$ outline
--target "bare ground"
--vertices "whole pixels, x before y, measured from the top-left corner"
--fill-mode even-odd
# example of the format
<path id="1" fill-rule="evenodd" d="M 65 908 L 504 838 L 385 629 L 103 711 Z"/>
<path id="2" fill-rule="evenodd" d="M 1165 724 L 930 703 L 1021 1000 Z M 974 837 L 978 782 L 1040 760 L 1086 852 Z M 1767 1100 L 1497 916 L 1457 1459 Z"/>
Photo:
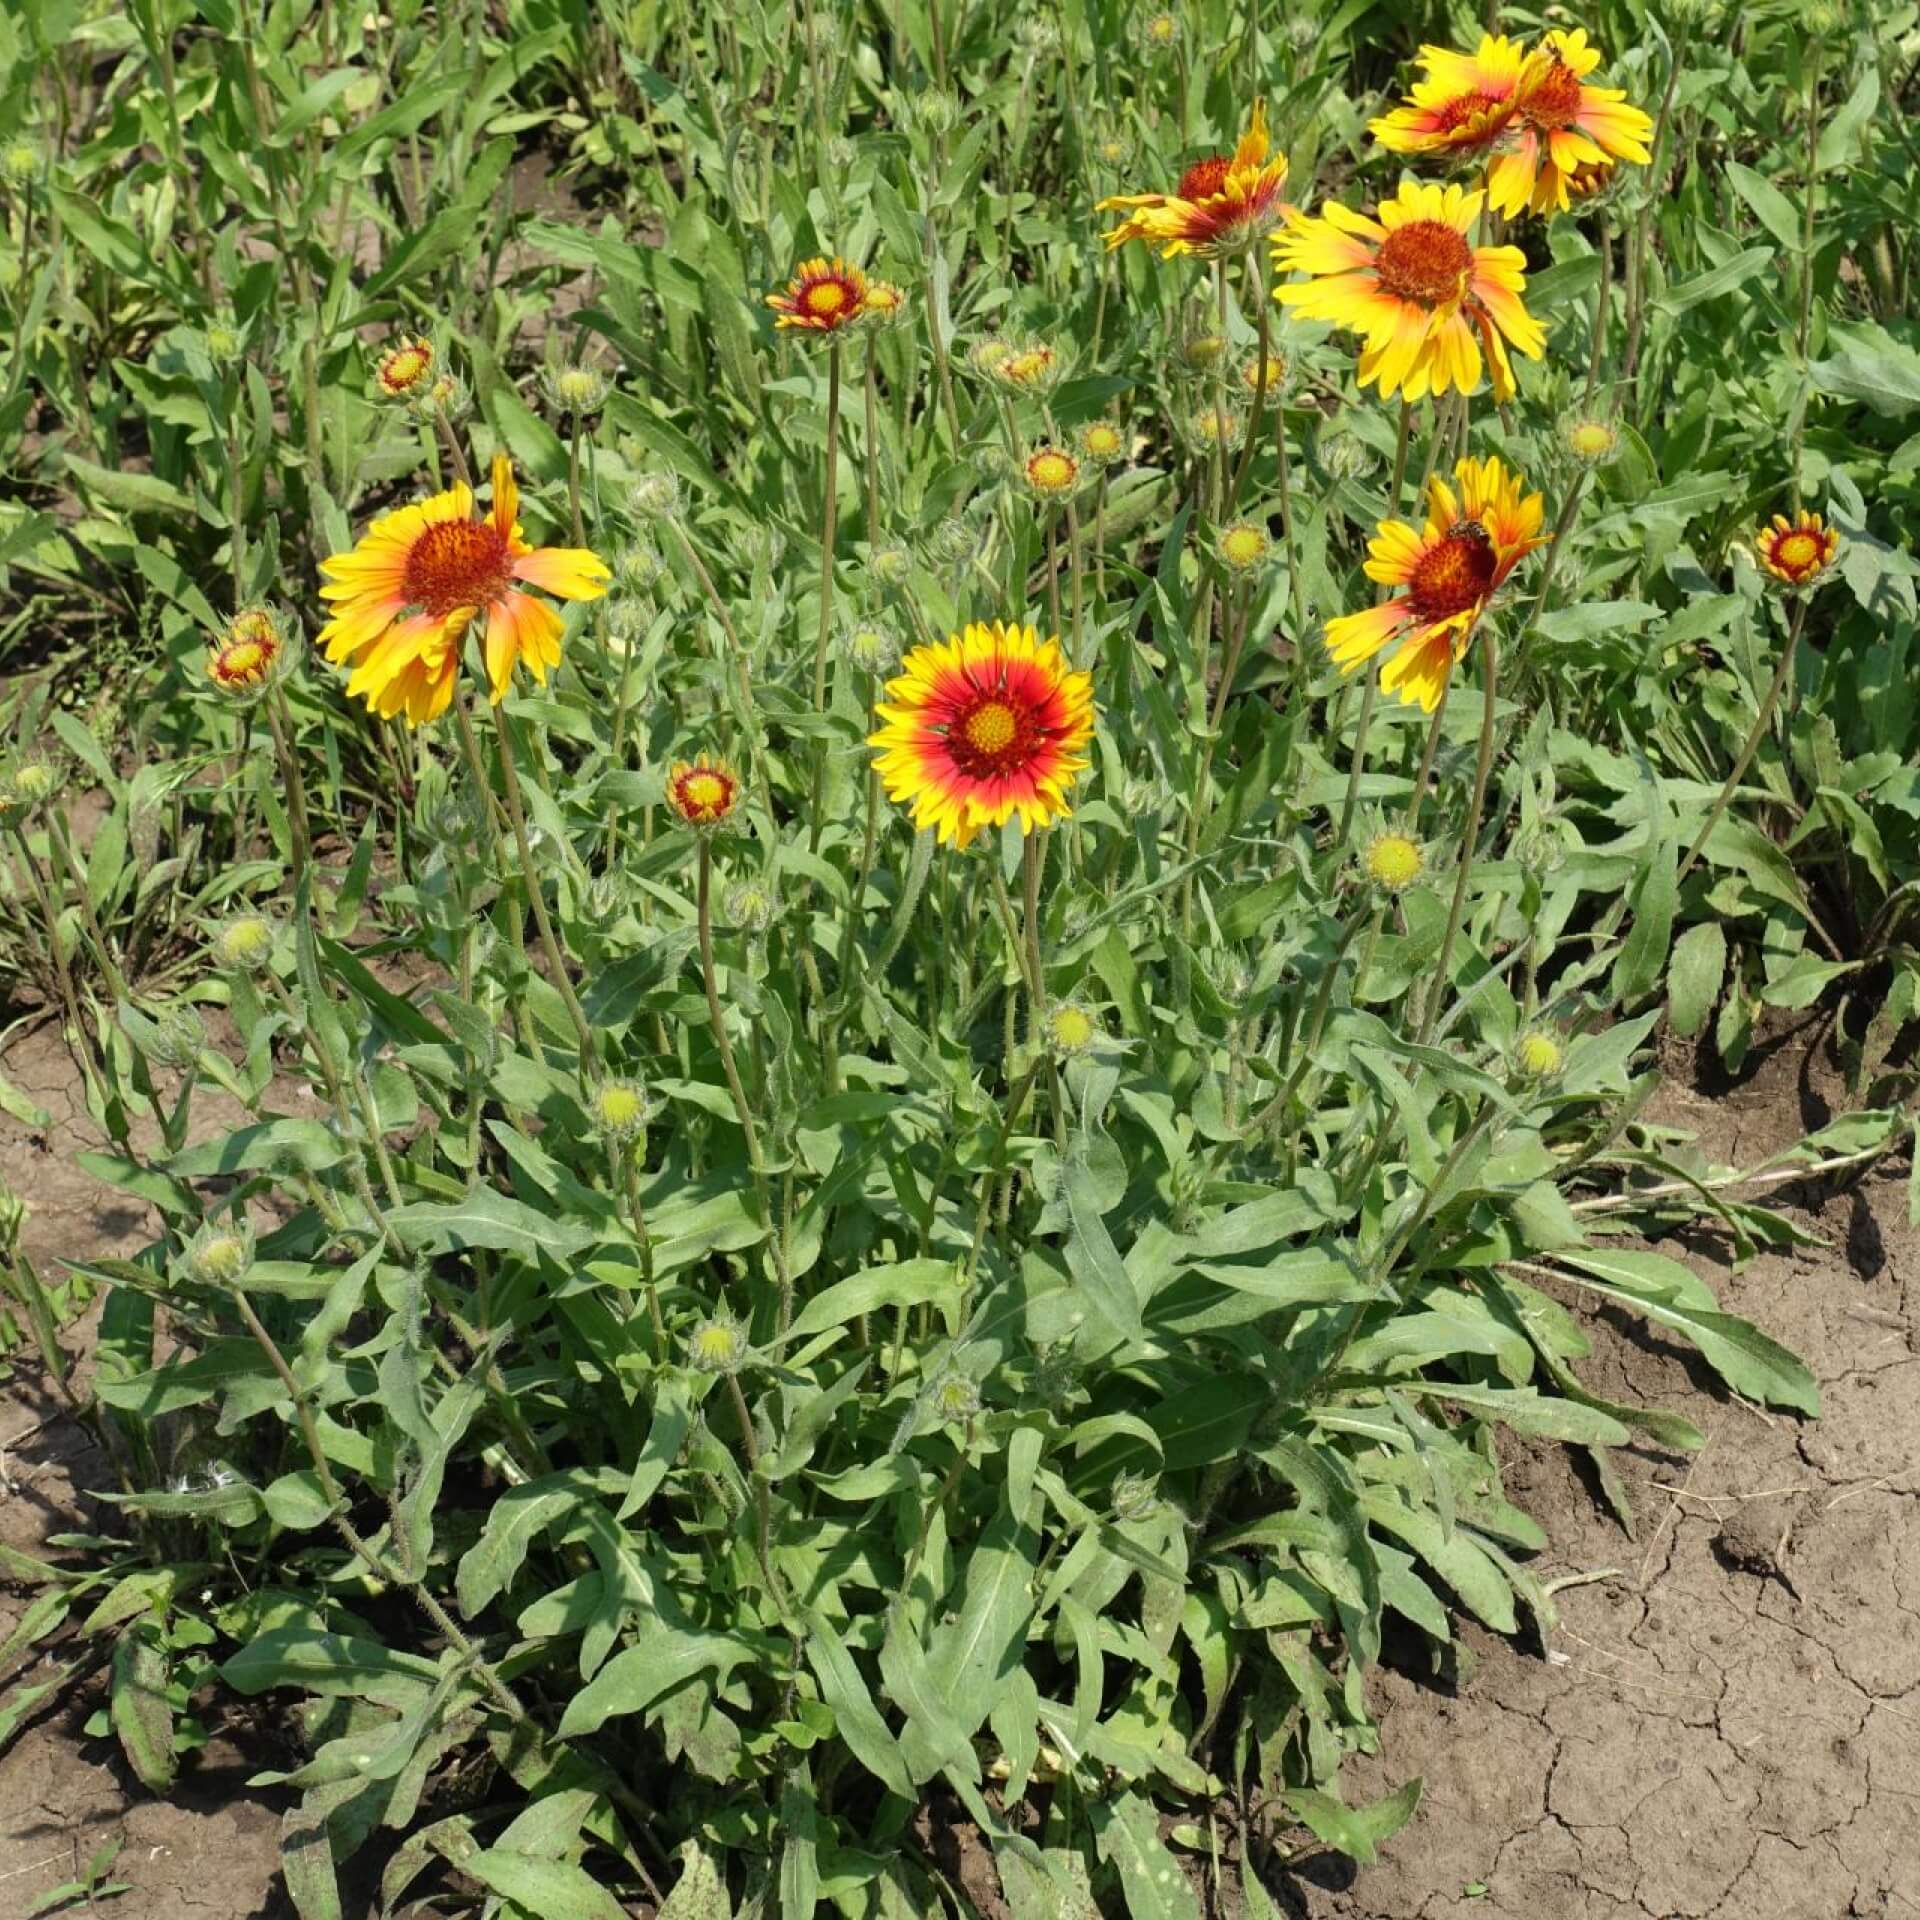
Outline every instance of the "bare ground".
<path id="1" fill-rule="evenodd" d="M 1600 1392 L 1685 1411 L 1710 1437 L 1697 1457 L 1624 1449 L 1616 1463 L 1638 1521 L 1630 1540 L 1562 1449 L 1517 1447 L 1509 1458 L 1510 1490 L 1552 1536 L 1541 1577 L 1600 1575 L 1558 1593 L 1561 1621 L 1546 1647 L 1461 1628 L 1461 1657 L 1446 1675 L 1390 1669 L 1376 1685 L 1382 1752 L 1351 1769 L 1349 1797 L 1371 1796 L 1419 1772 L 1426 1794 L 1416 1819 L 1368 1870 L 1322 1855 L 1273 1889 L 1295 1920 L 1920 1920 L 1920 1250 L 1899 1180 L 1884 1176 L 1848 1192 L 1789 1187 L 1771 1198 L 1827 1244 L 1759 1258 L 1738 1272 L 1710 1239 L 1689 1249 L 1726 1304 L 1802 1353 L 1822 1383 L 1824 1418 L 1809 1423 L 1728 1400 L 1687 1354 L 1606 1313 L 1589 1317 L 1597 1347 L 1584 1372 Z M 0 1760 L 0 1920 L 23 1913 L 106 1840 L 125 1842 L 113 1872 L 134 1885 L 123 1910 L 144 1920 L 287 1920 L 277 1873 L 278 1805 L 242 1784 L 260 1764 L 241 1727 L 217 1733 L 164 1802 L 130 1778 L 112 1741 L 83 1733 L 98 1694 L 87 1690 L 28 1729 Z M 24 1245 L 44 1271 L 64 1255 L 130 1251 L 149 1235 L 145 1216 L 69 1163 L 93 1138 L 50 1034 L 16 1042 L 5 1071 L 57 1116 L 44 1138 L 0 1115 L 0 1173 L 33 1207 Z M 29 1550 L 87 1521 L 85 1490 L 100 1470 L 86 1439 L 22 1366 L 0 1394 L 0 1540 Z M 1787 1043 L 1731 1092 L 1663 1094 L 1658 1117 L 1695 1131 L 1714 1160 L 1747 1164 L 1789 1143 L 1844 1103 L 1815 1054 Z M 21 1592 L 0 1587 L 0 1640 L 26 1605 Z"/>

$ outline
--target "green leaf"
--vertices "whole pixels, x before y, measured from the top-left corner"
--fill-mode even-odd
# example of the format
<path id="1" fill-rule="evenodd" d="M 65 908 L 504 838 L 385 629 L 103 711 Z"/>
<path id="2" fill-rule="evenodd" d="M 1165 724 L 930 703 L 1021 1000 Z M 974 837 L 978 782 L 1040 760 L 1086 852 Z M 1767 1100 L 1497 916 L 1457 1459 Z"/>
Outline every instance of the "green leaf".
<path id="1" fill-rule="evenodd" d="M 1412 1817 L 1420 1801 L 1423 1781 L 1415 1776 L 1394 1793 L 1359 1809 L 1350 1808 L 1328 1793 L 1305 1788 L 1282 1790 L 1281 1799 L 1318 1838 L 1365 1866 L 1375 1863 L 1378 1846 L 1402 1829 Z"/>
<path id="2" fill-rule="evenodd" d="M 857 1665 L 823 1612 L 815 1608 L 808 1616 L 807 1658 L 820 1685 L 821 1697 L 834 1712 L 836 1727 L 854 1757 L 890 1789 L 909 1802 L 916 1800 L 915 1785 L 900 1746 L 875 1706 Z"/>
<path id="3" fill-rule="evenodd" d="M 167 1696 L 170 1679 L 169 1665 L 156 1625 L 143 1619 L 127 1627 L 116 1642 L 113 1656 L 109 1716 L 126 1758 L 144 1785 L 158 1794 L 170 1788 L 176 1771 L 173 1712 Z"/>
<path id="4" fill-rule="evenodd" d="M 1717 921 L 1706 921 L 1688 928 L 1674 944 L 1668 974 L 1669 1018 L 1675 1034 L 1691 1039 L 1703 1029 L 1722 988 L 1728 947 L 1724 930 Z"/>
<path id="5" fill-rule="evenodd" d="M 1802 243 L 1802 215 L 1793 202 L 1760 175 L 1738 162 L 1728 161 L 1725 168 L 1727 178 L 1782 250 L 1789 253 L 1799 253 Z"/>
<path id="6" fill-rule="evenodd" d="M 684 1865 L 681 1874 L 659 1909 L 655 1920 L 734 1920 L 733 1910 L 719 1866 L 696 1840 L 687 1840 L 681 1849 Z"/>
<path id="7" fill-rule="evenodd" d="M 1201 1920 L 1199 1904 L 1187 1879 L 1159 1836 L 1159 1821 L 1152 1802 L 1142 1793 L 1126 1793 L 1116 1798 L 1095 1800 L 1085 1807 L 1099 1855 L 1117 1874 L 1130 1920 Z"/>
<path id="8" fill-rule="evenodd" d="M 570 1739 L 596 1731 L 608 1718 L 641 1712 L 694 1674 L 712 1671 L 723 1681 L 736 1667 L 756 1657 L 745 1642 L 726 1635 L 686 1631 L 656 1619 L 642 1621 L 636 1628 L 633 1643 L 606 1663 L 588 1684 L 567 1703 L 558 1730 L 559 1738 Z"/>
<path id="9" fill-rule="evenodd" d="M 957 1306 L 960 1290 L 954 1262 L 947 1260 L 917 1259 L 863 1269 L 815 1294 L 796 1315 L 785 1339 L 790 1343 L 829 1329 L 847 1325 L 863 1315 L 894 1307 L 912 1307 L 944 1297 Z"/>
<path id="10" fill-rule="evenodd" d="M 460 1871 L 542 1920 L 627 1920 L 627 1910 L 581 1866 L 497 1847 L 462 1855 Z"/>
<path id="11" fill-rule="evenodd" d="M 1768 246 L 1757 246 L 1748 249 L 1721 265 L 1707 270 L 1671 286 L 1651 303 L 1655 309 L 1672 316 L 1680 315 L 1743 284 L 1776 259 L 1775 248 Z"/>
<path id="12" fill-rule="evenodd" d="M 562 1258 L 579 1253 L 599 1238 L 590 1227 L 574 1221 L 547 1215 L 496 1191 L 482 1187 L 451 1203 L 414 1203 L 390 1210 L 386 1218 L 403 1243 L 416 1252 L 439 1253 L 481 1248 L 512 1253 L 530 1262 L 546 1255 Z"/>
<path id="13" fill-rule="evenodd" d="M 1070 1226 L 1065 1252 L 1069 1271 L 1087 1306 L 1106 1328 L 1123 1340 L 1137 1341 L 1145 1337 L 1139 1298 L 1104 1223 L 1101 1200 L 1092 1170 L 1083 1152 L 1074 1151 L 1063 1165 L 1062 1182 Z"/>
<path id="14" fill-rule="evenodd" d="M 246 1171 L 321 1172 L 339 1164 L 348 1154 L 337 1132 L 315 1119 L 277 1118 L 212 1137 L 165 1162 L 168 1171 L 183 1178 L 202 1178 Z"/>

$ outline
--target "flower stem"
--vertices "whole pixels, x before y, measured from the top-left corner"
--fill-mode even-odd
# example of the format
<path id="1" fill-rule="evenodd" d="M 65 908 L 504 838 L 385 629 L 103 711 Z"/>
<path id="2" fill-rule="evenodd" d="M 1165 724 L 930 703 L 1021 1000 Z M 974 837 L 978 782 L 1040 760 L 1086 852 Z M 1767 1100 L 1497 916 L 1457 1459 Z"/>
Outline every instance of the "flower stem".
<path id="1" fill-rule="evenodd" d="M 813 671 L 813 706 L 817 714 L 825 712 L 827 700 L 827 661 L 834 588 L 834 555 L 837 527 L 837 466 L 841 379 L 841 348 L 837 338 L 829 345 L 829 382 L 825 456 L 825 488 L 822 517 L 819 613 Z"/>
<path id="2" fill-rule="evenodd" d="M 1676 887 L 1691 870 L 1749 768 L 1768 729 L 1794 662 L 1810 599 L 1803 593 L 1797 600 L 1788 638 L 1756 718 L 1731 771 L 1719 792 L 1698 835 L 1681 862 L 1676 874 Z"/>
<path id="3" fill-rule="evenodd" d="M 766 1195 L 764 1159 L 751 1108 L 737 1069 L 718 992 L 712 932 L 711 901 L 711 841 L 703 834 L 699 841 L 697 875 L 697 924 L 704 990 L 716 1046 L 748 1150 L 749 1161 L 764 1204 Z M 771 1228 L 772 1214 L 765 1215 Z"/>
<path id="4" fill-rule="evenodd" d="M 283 688 L 275 687 L 266 705 L 266 712 L 286 786 L 295 876 L 308 872 L 311 862 L 311 836 L 304 780 L 293 746 L 293 730 Z"/>
<path id="5" fill-rule="evenodd" d="M 1445 932 L 1421 1020 L 1417 1042 L 1423 1046 L 1429 1039 L 1450 979 L 1451 960 L 1462 919 L 1475 848 L 1482 817 L 1493 755 L 1498 685 L 1498 650 L 1495 629 L 1490 623 L 1482 626 L 1484 703 L 1474 788 L 1460 850 L 1459 863 Z"/>

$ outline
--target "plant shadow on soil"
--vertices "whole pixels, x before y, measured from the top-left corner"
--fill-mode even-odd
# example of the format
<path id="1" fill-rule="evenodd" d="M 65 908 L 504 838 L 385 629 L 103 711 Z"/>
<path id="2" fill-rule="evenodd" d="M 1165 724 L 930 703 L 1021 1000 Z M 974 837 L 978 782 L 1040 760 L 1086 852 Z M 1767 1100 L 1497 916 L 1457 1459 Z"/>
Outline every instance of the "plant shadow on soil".
<path id="1" fill-rule="evenodd" d="M 1565 1585 L 1547 1644 L 1460 1625 L 1455 1650 L 1437 1664 L 1409 1639 L 1375 1681 L 1381 1751 L 1350 1766 L 1348 1798 L 1370 1798 L 1418 1772 L 1426 1791 L 1416 1819 L 1364 1870 L 1327 1853 L 1294 1861 L 1268 1887 L 1287 1920 L 1681 1920 L 1920 1920 L 1920 1269 L 1897 1166 L 1852 1187 L 1781 1185 L 1765 1197 L 1824 1243 L 1762 1254 L 1735 1272 L 1725 1242 L 1699 1232 L 1677 1245 L 1732 1309 L 1802 1354 L 1822 1384 L 1823 1418 L 1810 1422 L 1729 1399 L 1696 1360 L 1614 1311 L 1580 1308 L 1595 1348 L 1581 1371 L 1597 1392 L 1686 1413 L 1708 1437 L 1693 1457 L 1641 1444 L 1618 1450 L 1613 1467 L 1636 1519 L 1630 1539 L 1571 1449 L 1512 1439 L 1504 1447 L 1510 1495 L 1551 1537 L 1536 1576 Z M 22 1914 L 106 1841 L 123 1840 L 113 1877 L 131 1882 L 140 1920 L 291 1920 L 277 1868 L 282 1796 L 247 1790 L 251 1773 L 287 1764 L 286 1744 L 269 1721 L 212 1707 L 209 1745 L 185 1765 L 171 1799 L 153 1797 L 124 1770 L 114 1741 L 83 1733 L 100 1696 L 99 1674 L 28 1727 L 0 1761 L 0 1915 Z M 65 1257 L 129 1253 L 148 1237 L 148 1220 L 71 1163 L 96 1144 L 56 1035 L 42 1027 L 18 1036 L 3 1066 L 55 1119 L 42 1135 L 0 1115 L 0 1173 L 31 1205 L 23 1246 L 46 1275 Z M 1808 1025 L 1760 1047 L 1737 1083 L 1701 1062 L 1684 1062 L 1645 1116 L 1690 1131 L 1711 1160 L 1749 1166 L 1845 1109 L 1844 1089 Z M 52 1534 L 91 1527 L 102 1462 L 31 1365 L 20 1359 L 0 1396 L 0 1540 L 32 1552 Z M 964 1823 L 936 1820 L 923 1841 L 986 1920 L 1005 1914 L 985 1851 Z M 0 1640 L 24 1611 L 24 1591 L 0 1585 Z M 84 1371 L 92 1315 L 68 1331 Z"/>

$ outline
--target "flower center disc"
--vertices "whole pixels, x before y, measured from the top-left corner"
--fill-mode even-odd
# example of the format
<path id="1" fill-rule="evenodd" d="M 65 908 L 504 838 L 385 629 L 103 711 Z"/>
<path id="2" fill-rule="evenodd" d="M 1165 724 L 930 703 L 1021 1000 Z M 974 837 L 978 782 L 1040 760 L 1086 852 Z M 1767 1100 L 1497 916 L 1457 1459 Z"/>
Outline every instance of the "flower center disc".
<path id="1" fill-rule="evenodd" d="M 810 312 L 824 316 L 836 313 L 846 304 L 846 291 L 838 282 L 826 281 L 814 284 L 805 291 L 804 301 Z"/>
<path id="2" fill-rule="evenodd" d="M 264 670 L 268 657 L 267 650 L 259 641 L 245 640 L 230 645 L 217 657 L 220 676 L 229 682 L 246 682 L 256 677 Z"/>
<path id="3" fill-rule="evenodd" d="M 1781 538 L 1775 550 L 1775 563 L 1790 572 L 1803 571 L 1816 563 L 1820 550 L 1819 544 L 1810 534 L 1796 532 Z"/>
<path id="4" fill-rule="evenodd" d="M 1435 220 L 1415 220 L 1389 233 L 1381 244 L 1374 265 L 1379 284 L 1391 294 L 1432 307 L 1461 297 L 1473 264 L 1472 251 L 1463 235 L 1452 227 Z"/>
<path id="5" fill-rule="evenodd" d="M 1176 197 L 1188 201 L 1201 201 L 1221 192 L 1230 166 L 1230 159 L 1226 156 L 1211 156 L 1190 167 L 1182 176 L 1176 190 Z"/>
<path id="6" fill-rule="evenodd" d="M 431 524 L 415 540 L 406 562 L 405 590 L 409 601 L 429 614 L 443 616 L 461 607 L 480 608 L 500 599 L 511 588 L 508 545 L 491 522 L 454 521 Z"/>
<path id="7" fill-rule="evenodd" d="M 1436 127 L 1439 132 L 1448 133 L 1473 125 L 1503 104 L 1494 96 L 1474 90 L 1449 100 L 1441 109 L 1437 118 Z"/>
<path id="8" fill-rule="evenodd" d="M 1018 712 L 1002 698 L 986 697 L 960 716 L 949 730 L 947 744 L 957 768 L 970 779 L 989 779 L 1017 770 L 1031 756 L 1037 731 L 1030 716 Z"/>
<path id="9" fill-rule="evenodd" d="M 1581 82 L 1571 68 L 1556 60 L 1547 69 L 1538 82 L 1528 89 L 1521 103 L 1522 115 L 1537 129 L 1549 131 L 1564 128 L 1572 124 L 1579 110 L 1581 98 Z"/>
<path id="10" fill-rule="evenodd" d="M 724 809 L 727 798 L 726 784 L 716 775 L 697 773 L 687 778 L 683 786 L 683 797 L 691 809 L 703 813 Z"/>
<path id="11" fill-rule="evenodd" d="M 1429 622 L 1464 612 L 1485 598 L 1491 588 L 1497 561 L 1492 544 L 1483 531 L 1456 529 L 1448 534 L 1418 561 L 1409 594 L 1416 615 Z"/>

